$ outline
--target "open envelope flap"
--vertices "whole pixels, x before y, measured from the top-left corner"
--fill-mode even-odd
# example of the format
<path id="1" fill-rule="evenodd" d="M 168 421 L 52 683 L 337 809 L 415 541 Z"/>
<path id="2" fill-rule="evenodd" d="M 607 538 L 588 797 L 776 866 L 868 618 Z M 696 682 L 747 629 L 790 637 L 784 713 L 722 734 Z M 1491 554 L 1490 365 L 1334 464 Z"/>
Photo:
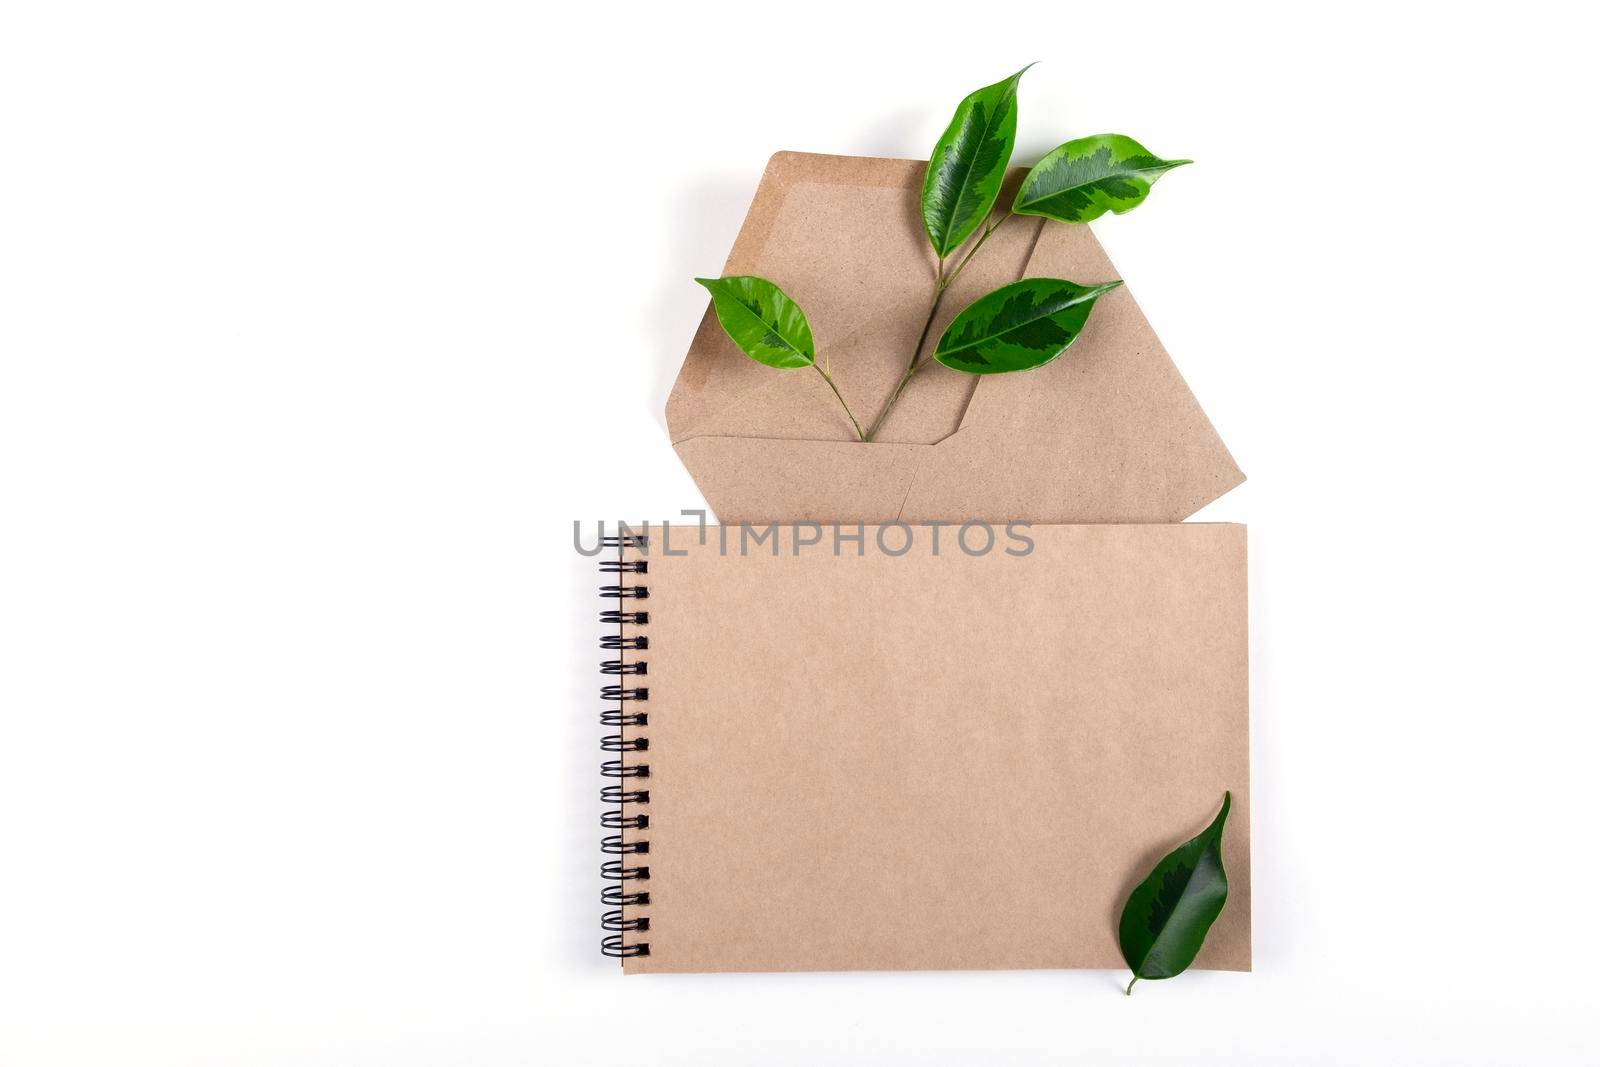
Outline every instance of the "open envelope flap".
<path id="1" fill-rule="evenodd" d="M 1211 464 L 1223 492 L 1244 478 L 1136 303 L 1127 285 L 1100 299 L 1076 342 L 1063 356 L 1033 371 L 984 377 L 961 422 L 963 428 L 984 425 L 1149 444 L 1158 449 L 1193 451 L 1196 464 Z M 1119 275 L 1087 226 L 1050 224 L 1041 231 L 1025 270 L 1027 277 L 1059 277 L 1089 285 L 1113 279 Z"/>
<path id="2" fill-rule="evenodd" d="M 896 519 L 919 524 L 953 518 L 1062 524 L 1176 522 L 1190 515 L 1240 482 L 1243 475 L 1219 471 L 1214 454 L 1171 439 L 1099 438 L 981 425 L 967 427 L 933 447 L 906 488 Z"/>
<path id="3" fill-rule="evenodd" d="M 936 445 L 891 444 L 703 436 L 674 445 L 713 511 L 724 524 L 811 521 L 822 523 L 917 523 L 974 520 L 1060 524 L 1166 522 L 1188 516 L 1238 482 L 1218 474 L 1210 455 L 1174 442 L 1097 439 L 981 426 L 967 427 Z"/>
<path id="4" fill-rule="evenodd" d="M 819 375 L 809 371 L 776 371 L 748 360 L 731 344 L 708 309 L 670 396 L 666 415 L 674 445 L 712 508 L 724 522 L 1006 520 L 1067 523 L 1180 521 L 1244 479 L 1125 287 L 1101 299 L 1080 338 L 1064 356 L 1037 370 L 975 379 L 931 365 L 912 383 L 875 443 L 860 445 Z M 921 227 L 918 204 L 925 162 L 781 153 L 771 160 L 723 273 L 765 275 L 786 290 L 808 313 L 819 350 L 858 419 L 869 423 L 901 374 L 926 313 L 935 266 Z M 1088 228 L 1017 217 L 998 230 L 949 292 L 932 330 L 935 337 L 961 308 L 983 293 L 1027 274 L 1094 283 L 1118 276 Z"/>
<path id="5" fill-rule="evenodd" d="M 862 445 L 854 441 L 818 441 L 710 436 L 691 438 L 674 446 L 713 511 L 724 524 L 810 521 L 820 523 L 889 523 L 898 519 L 912 484 L 932 446 L 907 444 Z"/>
<path id="6" fill-rule="evenodd" d="M 982 518 L 1058 522 L 1179 521 L 1245 480 L 1125 285 L 1100 299 L 1076 342 L 1062 357 L 1032 371 L 984 377 L 973 395 L 958 432 L 937 445 L 938 460 L 926 463 L 909 489 L 899 517 L 906 521 L 928 521 L 982 507 Z M 1117 272 L 1087 226 L 1051 224 L 1042 228 L 1024 272 L 1028 277 L 1059 277 L 1089 285 L 1117 278 Z"/>

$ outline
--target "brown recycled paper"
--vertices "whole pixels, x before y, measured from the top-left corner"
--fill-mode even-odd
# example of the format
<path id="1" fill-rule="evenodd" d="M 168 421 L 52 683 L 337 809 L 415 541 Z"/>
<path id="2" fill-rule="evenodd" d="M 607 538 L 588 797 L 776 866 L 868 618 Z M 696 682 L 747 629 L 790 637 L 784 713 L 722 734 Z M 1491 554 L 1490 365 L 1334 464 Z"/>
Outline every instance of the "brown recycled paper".
<path id="1" fill-rule="evenodd" d="M 649 880 L 623 883 L 650 899 L 623 911 L 649 929 L 624 935 L 650 954 L 625 960 L 627 971 L 795 971 L 1124 967 L 1116 940 L 1118 914 L 1130 891 L 1166 852 L 1200 831 L 1214 816 L 1226 789 L 1234 801 L 1222 846 L 1231 892 L 1196 967 L 1247 971 L 1251 964 L 1245 528 L 1236 524 L 1039 526 L 1025 530 L 1034 550 L 997 528 L 994 549 L 968 556 L 954 526 L 942 530 L 937 555 L 930 527 L 868 529 L 835 556 L 832 529 L 797 553 L 793 528 L 748 551 L 742 558 L 723 558 L 720 529 L 672 531 L 670 554 L 654 535 L 647 559 L 648 624 L 623 627 L 649 648 L 622 654 L 646 669 L 648 723 L 623 732 L 649 742 L 628 763 L 648 765 L 648 826 L 624 834 L 649 851 L 626 859 L 649 867 Z M 727 528 L 729 556 L 739 557 L 742 533 Z M 969 531 L 968 550 L 984 544 L 982 531 Z"/>
<path id="2" fill-rule="evenodd" d="M 1182 520 L 1244 479 L 1125 286 L 1100 299 L 1080 337 L 1062 357 L 1034 371 L 973 378 L 932 364 L 917 375 L 873 443 L 859 443 L 819 374 L 776 370 L 750 361 L 726 338 L 709 306 L 668 399 L 667 421 L 674 446 L 717 516 L 725 523 L 778 521 L 911 522 L 972 519 L 1047 522 L 1173 522 Z M 935 266 L 918 214 L 924 162 L 780 152 L 770 160 L 723 274 L 759 274 L 779 285 L 806 310 L 818 348 L 846 401 L 865 426 L 874 417 L 903 372 L 927 312 Z M 997 231 L 946 295 L 932 338 L 972 299 L 1023 276 L 1053 276 L 1091 285 L 1119 277 L 1088 227 L 1014 216 Z"/>

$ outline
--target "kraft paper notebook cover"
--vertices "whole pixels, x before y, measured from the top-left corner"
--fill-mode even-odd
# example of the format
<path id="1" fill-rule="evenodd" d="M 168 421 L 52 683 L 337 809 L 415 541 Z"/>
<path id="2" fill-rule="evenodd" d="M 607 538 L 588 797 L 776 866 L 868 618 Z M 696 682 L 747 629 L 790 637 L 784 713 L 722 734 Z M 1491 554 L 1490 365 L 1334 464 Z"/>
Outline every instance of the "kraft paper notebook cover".
<path id="1" fill-rule="evenodd" d="M 669 397 L 666 414 L 673 446 L 722 522 L 1016 520 L 1039 522 L 1177 522 L 1245 479 L 1135 301 L 1135 280 L 1101 299 L 1067 356 L 1027 373 L 972 377 L 934 367 L 913 381 L 874 443 L 861 445 L 818 375 L 775 372 L 744 357 L 724 334 L 709 305 Z M 772 156 L 722 274 L 759 274 L 780 286 L 803 307 L 841 393 L 856 413 L 870 420 L 903 372 L 927 312 L 935 266 L 918 210 L 926 162 L 781 152 Z M 1089 285 L 1121 277 L 1087 225 L 1067 225 L 1018 216 L 999 228 L 946 296 L 931 335 L 936 338 L 958 311 L 987 291 L 1022 277 L 1060 277 Z M 1013 187 L 1025 171 L 1013 168 Z"/>
<path id="2" fill-rule="evenodd" d="M 1231 895 L 1195 966 L 1222 970 L 1251 967 L 1245 528 L 1232 524 L 1028 527 L 1032 551 L 997 527 L 992 551 L 968 556 L 955 526 L 933 527 L 883 527 L 834 549 L 832 529 L 784 529 L 741 556 L 741 528 L 677 529 L 616 537 L 602 562 L 618 604 L 604 615 L 608 701 L 607 824 L 606 952 L 622 956 L 626 972 L 914 969 L 1121 968 L 1116 919 L 1129 892 L 1162 855 L 1206 826 L 1229 789 L 1234 799 L 1223 845 Z M 969 530 L 968 549 L 983 548 L 983 530 Z"/>

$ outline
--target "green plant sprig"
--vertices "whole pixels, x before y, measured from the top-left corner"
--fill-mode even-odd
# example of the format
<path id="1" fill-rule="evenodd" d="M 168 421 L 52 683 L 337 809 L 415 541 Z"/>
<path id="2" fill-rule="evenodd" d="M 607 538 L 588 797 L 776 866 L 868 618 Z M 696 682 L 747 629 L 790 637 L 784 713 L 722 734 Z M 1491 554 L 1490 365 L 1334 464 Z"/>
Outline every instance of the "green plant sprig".
<path id="1" fill-rule="evenodd" d="M 940 308 L 945 293 L 984 243 L 1012 214 L 1004 213 L 991 224 L 986 226 L 972 247 L 951 271 L 946 274 L 944 258 L 938 262 L 934 292 L 929 309 L 907 368 L 879 414 L 862 439 L 870 442 L 892 410 L 914 375 L 932 359 L 920 358 L 932 325 Z"/>
<path id="2" fill-rule="evenodd" d="M 1015 144 L 1018 85 L 1028 66 L 1006 79 L 975 91 L 963 99 L 930 156 L 921 198 L 922 221 L 936 258 L 934 288 L 925 320 L 901 378 L 868 429 L 863 432 L 825 366 L 817 365 L 809 325 L 801 308 L 770 282 L 753 276 L 696 280 L 710 290 L 720 323 L 736 345 L 752 359 L 777 368 L 814 367 L 843 407 L 859 441 L 872 442 L 912 379 L 931 361 L 970 375 L 1034 369 L 1054 360 L 1077 338 L 1097 298 L 1122 283 L 1085 286 L 1062 279 L 1025 279 L 979 297 L 952 320 L 928 357 L 922 355 L 946 293 L 991 236 L 1013 215 L 1031 215 L 1065 223 L 1084 224 L 1107 213 L 1122 214 L 1143 203 L 1154 182 L 1168 171 L 1192 161 L 1157 158 L 1130 137 L 1107 133 L 1065 142 L 1042 158 L 1026 175 L 1009 209 L 996 205 Z M 946 267 L 976 233 L 966 253 Z"/>

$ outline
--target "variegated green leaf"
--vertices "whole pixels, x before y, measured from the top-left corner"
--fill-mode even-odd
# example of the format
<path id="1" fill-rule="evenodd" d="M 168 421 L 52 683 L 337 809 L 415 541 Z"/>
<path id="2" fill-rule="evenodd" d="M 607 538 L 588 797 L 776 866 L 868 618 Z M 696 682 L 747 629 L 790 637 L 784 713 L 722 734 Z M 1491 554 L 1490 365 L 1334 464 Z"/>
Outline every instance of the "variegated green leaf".
<path id="1" fill-rule="evenodd" d="M 1014 213 L 1040 216 L 1068 223 L 1086 223 L 1110 211 L 1120 215 L 1138 206 L 1148 194 L 1153 183 L 1168 171 L 1193 161 L 1187 160 L 1164 160 L 1149 153 L 1135 140 L 1119 134 L 1104 134 L 1068 141 L 1045 156 L 1026 176 L 1013 205 Z"/>
<path id="2" fill-rule="evenodd" d="M 990 374 L 1029 369 L 1052 361 L 1076 339 L 1098 297 L 1122 284 L 1118 281 L 1087 287 L 1061 279 L 1030 278 L 1002 287 L 978 299 L 956 316 L 938 342 L 933 357 L 946 367 L 972 374 Z"/>
<path id="3" fill-rule="evenodd" d="M 1009 78 L 973 92 L 960 102 L 950 123 L 935 146 L 927 169 L 922 195 L 922 211 L 925 228 L 936 254 L 942 259 L 962 244 L 982 222 L 997 198 L 1014 145 L 1017 120 L 1016 87 L 1026 67 Z"/>
<path id="4" fill-rule="evenodd" d="M 1165 856 L 1131 894 L 1119 921 L 1119 946 L 1134 976 L 1127 989 L 1140 979 L 1163 979 L 1175 976 L 1191 966 L 1209 930 L 1227 902 L 1228 885 L 1221 852 L 1222 831 L 1231 805 L 1231 793 L 1226 793 L 1220 811 L 1206 829 Z"/>
<path id="5" fill-rule="evenodd" d="M 815 361 L 814 342 L 807 319 L 800 307 L 772 282 L 756 276 L 735 276 L 718 279 L 694 279 L 710 292 L 718 319 L 726 333 L 743 352 L 758 362 L 781 369 L 795 369 L 813 365 Z"/>

